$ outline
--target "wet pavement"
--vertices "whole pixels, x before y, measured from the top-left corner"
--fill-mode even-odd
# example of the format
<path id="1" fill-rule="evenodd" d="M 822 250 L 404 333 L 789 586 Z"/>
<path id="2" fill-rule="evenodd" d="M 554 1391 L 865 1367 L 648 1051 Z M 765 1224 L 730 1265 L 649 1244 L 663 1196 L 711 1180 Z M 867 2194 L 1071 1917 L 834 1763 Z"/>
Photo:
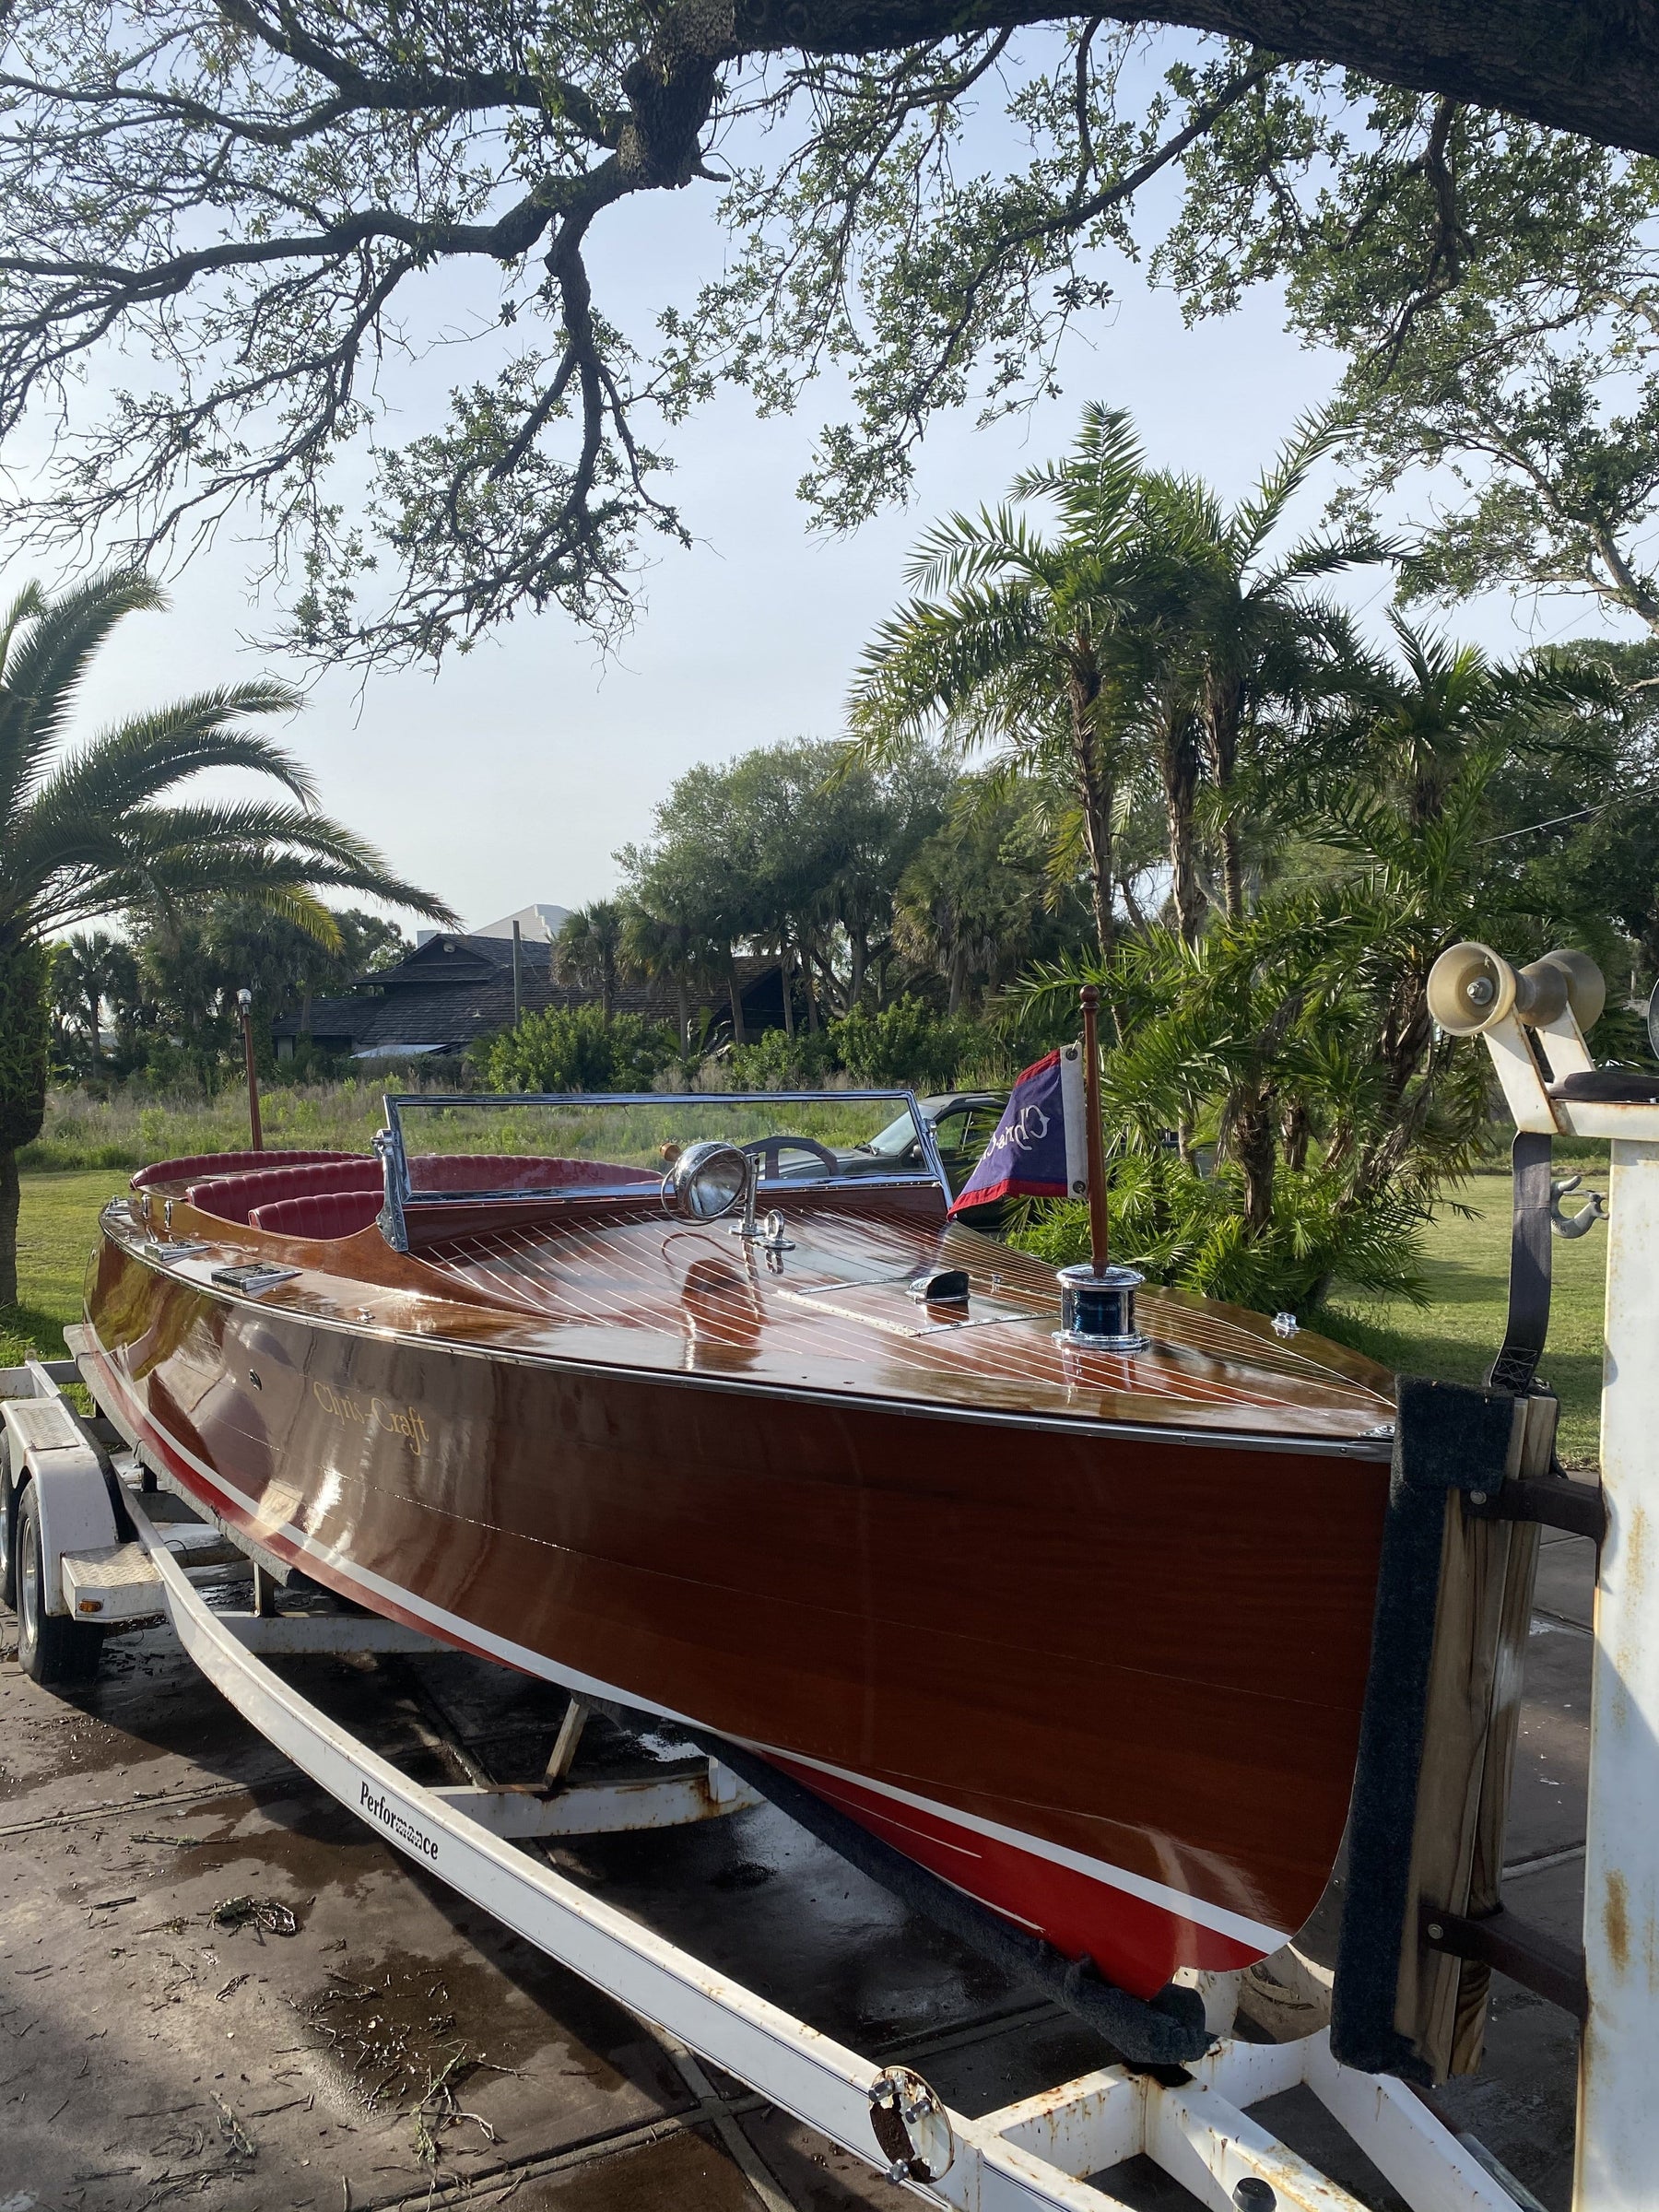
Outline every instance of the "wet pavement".
<path id="1" fill-rule="evenodd" d="M 732 2081 L 705 2074 L 652 2029 L 422 1874 L 297 1772 L 232 1711 L 159 1630 L 110 1641 L 98 1684 L 68 1697 L 41 1690 L 0 1659 L 0 2212 L 136 2212 L 196 2202 L 229 2212 L 346 2212 L 452 2200 L 531 2212 L 833 2212 L 916 2200 Z M 767 1806 L 688 1829 L 559 1847 L 554 1864 L 676 1942 L 865 2054 L 912 2063 L 959 2110 L 980 2112 L 1107 2062 L 1104 2045 L 1030 1989 L 1017 1986 L 903 1910 Z M 1593 1555 L 1584 1541 L 1546 1533 L 1508 1848 L 1507 1903 L 1519 1914 L 1576 1942 L 1582 1901 Z M 447 1655 L 279 1663 L 301 1692 L 423 1782 L 465 1781 L 468 1761 L 504 1782 L 539 1774 L 564 1704 L 548 1687 Z M 1570 2204 L 1576 2034 L 1569 2018 L 1498 1977 L 1483 2074 L 1441 2091 L 1438 2101 L 1552 2212 Z M 1259 2114 L 1381 2212 L 1399 2202 L 1337 2139 L 1312 2099 L 1299 2091 Z M 1194 2203 L 1154 2168 L 1137 2159 L 1109 2177 L 1113 2194 L 1144 2212 Z M 602 1723 L 590 1723 L 582 1760 L 600 1769 L 641 1753 Z"/>

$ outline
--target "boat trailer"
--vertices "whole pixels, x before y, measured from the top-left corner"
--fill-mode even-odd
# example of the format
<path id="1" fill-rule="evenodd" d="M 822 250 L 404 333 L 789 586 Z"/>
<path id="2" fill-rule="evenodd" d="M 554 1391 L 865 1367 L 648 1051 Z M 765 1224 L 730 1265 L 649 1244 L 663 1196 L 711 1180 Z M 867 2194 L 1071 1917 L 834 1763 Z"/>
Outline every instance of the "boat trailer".
<path id="1" fill-rule="evenodd" d="M 244 1609 L 225 1605 L 229 1544 L 217 1524 L 160 1517 L 155 1474 L 135 1451 L 73 1410 L 64 1388 L 81 1380 L 74 1359 L 0 1371 L 8 1483 L 35 1496 L 39 1545 L 25 1525 L 10 1551 L 22 1642 L 38 1653 L 32 1671 L 68 1679 L 90 1672 L 103 1630 L 165 1620 L 194 1664 L 271 1745 L 401 1852 L 544 1952 L 727 2073 L 927 2201 L 982 2212 L 1122 2212 L 1120 2200 L 1088 2179 L 1138 2153 L 1149 2157 L 1215 2212 L 1363 2212 L 1359 2204 L 1249 2116 L 1250 2105 L 1301 2085 L 1311 2089 L 1416 2212 L 1513 2212 L 1516 2200 L 1480 2157 L 1402 2082 L 1342 2067 L 1330 2054 L 1328 2030 L 1283 2043 L 1225 2039 L 1189 2066 L 1149 2070 L 1111 2065 L 976 2119 L 949 2109 L 917 2072 L 867 2060 L 641 1926 L 518 1844 L 720 1817 L 757 1800 L 716 1759 L 677 1763 L 657 1780 L 605 1783 L 567 1780 L 575 1728 L 567 1722 L 551 1761 L 553 1787 L 421 1786 L 300 1696 L 267 1662 L 292 1653 L 429 1653 L 448 1646 L 380 1616 L 277 1610 L 265 1568 L 241 1559 Z"/>
<path id="2" fill-rule="evenodd" d="M 647 1781 L 585 1783 L 570 1778 L 582 1708 L 573 1701 L 542 1789 L 422 1786 L 307 1701 L 266 1662 L 287 1653 L 432 1653 L 448 1645 L 375 1615 L 279 1609 L 269 1559 L 211 1521 L 162 1517 L 156 1492 L 173 1484 L 101 1418 L 81 1416 L 65 1394 L 82 1373 L 73 1359 L 0 1371 L 0 1593 L 18 1609 L 20 1652 L 38 1680 L 88 1674 L 105 1630 L 166 1621 L 195 1665 L 275 1748 L 405 1854 L 560 1964 L 924 2200 L 975 2212 L 1126 2212 L 1097 2175 L 1144 2154 L 1215 2212 L 1364 2212 L 1359 2201 L 1251 2117 L 1251 2106 L 1298 2086 L 1309 2088 L 1414 2212 L 1511 2212 L 1531 2199 L 1480 2147 L 1444 2125 L 1428 2100 L 1398 2078 L 1338 2064 L 1327 2028 L 1277 2042 L 1226 2035 L 1182 2066 L 1109 2065 L 975 2119 L 950 2109 L 917 2071 L 865 2058 L 644 1927 L 520 1845 L 723 1816 L 756 1802 L 756 1794 L 713 1755 L 678 1763 Z M 1659 2201 L 1659 2100 L 1652 2092 L 1652 2055 L 1659 2006 L 1659 1637 L 1646 1631 L 1659 1497 L 1659 1077 L 1641 1100 L 1571 1095 L 1591 1065 L 1570 1006 L 1539 1024 L 1548 1074 L 1510 1006 L 1484 1030 L 1522 1135 L 1584 1135 L 1613 1140 L 1603 1440 L 1604 1535 L 1598 1571 L 1586 1877 L 1583 2032 L 1574 2212 L 1636 2212 Z M 253 1590 L 245 1609 L 225 1604 L 228 1563 Z M 1230 2017 L 1238 1977 L 1208 1977 L 1212 1995 Z"/>

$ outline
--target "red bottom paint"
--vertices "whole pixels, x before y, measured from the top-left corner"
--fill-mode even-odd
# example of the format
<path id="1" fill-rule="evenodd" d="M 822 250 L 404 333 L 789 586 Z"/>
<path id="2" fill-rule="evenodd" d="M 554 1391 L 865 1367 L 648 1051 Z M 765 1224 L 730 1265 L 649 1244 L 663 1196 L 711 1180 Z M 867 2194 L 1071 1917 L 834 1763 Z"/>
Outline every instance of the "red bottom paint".
<path id="1" fill-rule="evenodd" d="M 1151 1997 L 1166 1985 L 1179 1966 L 1222 1971 L 1247 1966 L 1265 1954 L 1260 1949 L 1182 1917 L 1096 1877 L 1028 1851 L 810 1767 L 780 1759 L 775 1762 L 819 1796 L 920 1865 L 1046 1940 L 1070 1959 L 1091 1958 L 1104 1979 L 1139 1997 Z"/>

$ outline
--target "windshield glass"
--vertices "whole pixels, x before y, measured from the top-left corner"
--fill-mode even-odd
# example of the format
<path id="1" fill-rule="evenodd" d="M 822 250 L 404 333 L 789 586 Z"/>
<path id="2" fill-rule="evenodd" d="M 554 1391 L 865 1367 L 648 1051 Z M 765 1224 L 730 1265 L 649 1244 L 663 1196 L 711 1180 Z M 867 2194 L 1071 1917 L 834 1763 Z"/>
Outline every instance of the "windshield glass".
<path id="1" fill-rule="evenodd" d="M 723 1096 L 485 1098 L 387 1097 L 387 1122 L 404 1158 L 406 1196 L 418 1199 L 617 1192 L 659 1183 L 680 1151 L 705 1139 L 717 1139 L 743 1147 L 759 1158 L 761 1189 L 868 1180 L 935 1182 L 913 1101 L 903 1092 L 726 1095 Z"/>
<path id="2" fill-rule="evenodd" d="M 917 1146 L 917 1128 L 915 1120 L 908 1109 L 869 1140 L 868 1149 L 878 1157 L 891 1160 L 914 1151 Z"/>

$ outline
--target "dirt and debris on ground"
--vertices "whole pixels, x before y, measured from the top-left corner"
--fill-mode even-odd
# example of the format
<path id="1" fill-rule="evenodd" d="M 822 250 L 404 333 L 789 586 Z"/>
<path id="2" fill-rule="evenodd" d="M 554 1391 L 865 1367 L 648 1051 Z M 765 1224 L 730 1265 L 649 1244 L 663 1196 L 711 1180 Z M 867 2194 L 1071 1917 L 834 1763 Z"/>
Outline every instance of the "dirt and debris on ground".
<path id="1" fill-rule="evenodd" d="M 371 2212 L 451 2201 L 530 2212 L 847 2212 L 914 2201 L 867 2167 L 724 2077 L 698 2086 L 655 2031 L 435 1882 L 300 1775 L 225 1703 L 159 1630 L 111 1641 L 99 1683 L 69 1699 L 41 1690 L 0 1659 L 0 2212 L 150 2212 L 178 2205 L 241 2212 Z M 1102 2064 L 1103 2050 L 1083 2028 L 903 1912 L 769 1807 L 684 1830 L 588 1841 L 556 1854 L 560 1868 L 740 1981 L 867 2054 L 913 2064 L 957 2109 L 979 2113 Z M 1582 1539 L 1546 1536 L 1509 1844 L 1508 1902 L 1520 1913 L 1576 1942 L 1582 1906 L 1593 1555 Z M 549 1688 L 448 1653 L 429 1658 L 282 1662 L 302 1693 L 421 1781 L 457 1781 L 457 1750 L 503 1782 L 535 1777 L 563 1706 Z M 1441 2104 L 1552 2212 L 1570 2205 L 1576 2050 L 1571 2020 L 1499 1978 L 1484 2073 L 1441 2092 Z M 1399 2202 L 1373 2172 L 1349 2163 L 1304 2092 L 1260 2115 L 1382 2212 Z M 1112 2173 L 1112 2193 L 1140 2212 L 1194 2202 L 1145 2160 Z M 641 1748 L 592 1723 L 583 1759 L 638 1759 Z"/>

